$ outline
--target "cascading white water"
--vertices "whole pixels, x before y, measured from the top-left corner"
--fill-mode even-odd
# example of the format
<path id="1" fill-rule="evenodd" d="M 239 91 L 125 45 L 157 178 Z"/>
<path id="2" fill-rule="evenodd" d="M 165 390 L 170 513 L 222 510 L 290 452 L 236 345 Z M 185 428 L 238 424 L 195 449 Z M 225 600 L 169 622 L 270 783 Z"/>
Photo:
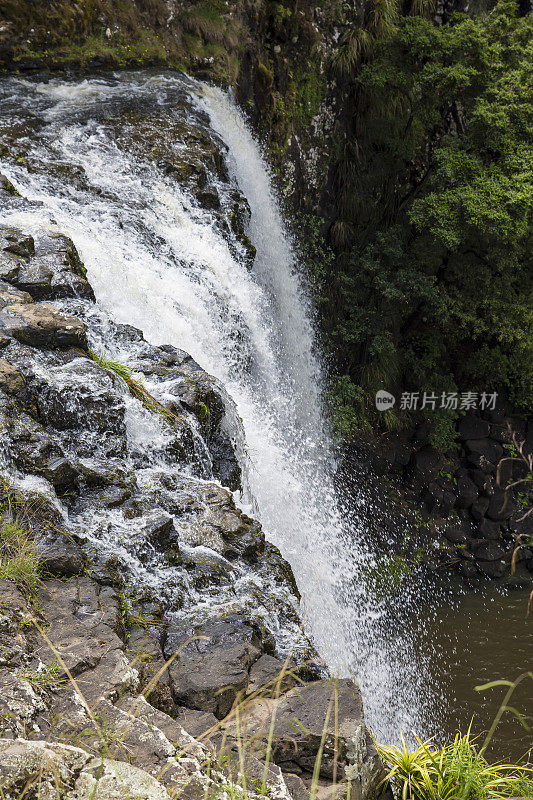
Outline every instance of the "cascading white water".
<path id="1" fill-rule="evenodd" d="M 28 198 L 44 202 L 43 208 L 13 213 L 4 221 L 36 229 L 57 228 L 75 240 L 100 306 L 115 320 L 141 328 L 147 340 L 155 344 L 169 343 L 188 351 L 201 366 L 220 380 L 235 402 L 245 430 L 244 494 L 238 500 L 261 520 L 268 539 L 278 546 L 292 566 L 300 590 L 306 629 L 331 669 L 345 674 L 353 671 L 362 686 L 368 720 L 383 739 L 397 740 L 399 731 L 422 724 L 421 699 L 416 694 L 416 667 L 405 640 L 390 632 L 377 603 L 364 596 L 359 575 L 373 563 L 354 518 L 341 511 L 335 493 L 333 456 L 321 408 L 322 374 L 314 349 L 313 325 L 297 273 L 294 254 L 271 185 L 269 173 L 242 116 L 226 94 L 176 76 L 137 73 L 110 80 L 27 82 L 13 80 L 14 89 L 35 105 L 35 115 L 45 123 L 34 140 L 33 155 L 45 162 L 52 153 L 57 163 L 78 165 L 95 191 L 52 179 L 46 172 L 0 164 Z M 173 92 L 182 92 L 185 86 L 196 108 L 208 113 L 212 127 L 229 147 L 228 165 L 251 208 L 250 237 L 258 252 L 252 272 L 233 252 L 209 212 L 199 207 L 192 196 L 135 149 L 121 147 L 101 110 L 117 101 L 139 105 L 148 100 L 165 107 L 173 102 Z"/>

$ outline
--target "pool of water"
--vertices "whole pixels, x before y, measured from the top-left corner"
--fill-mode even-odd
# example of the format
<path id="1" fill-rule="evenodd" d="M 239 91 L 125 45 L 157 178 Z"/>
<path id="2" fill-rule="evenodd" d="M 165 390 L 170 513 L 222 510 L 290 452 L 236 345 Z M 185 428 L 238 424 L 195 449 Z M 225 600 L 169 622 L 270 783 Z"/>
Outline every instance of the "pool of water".
<path id="1" fill-rule="evenodd" d="M 507 688 L 500 686 L 478 693 L 474 687 L 495 680 L 514 680 L 527 671 L 533 671 L 533 614 L 527 615 L 529 589 L 502 590 L 491 584 L 484 584 L 474 591 L 466 591 L 452 602 L 444 601 L 432 610 L 429 605 L 420 609 L 420 636 L 418 647 L 426 653 L 431 652 L 435 655 L 427 662 L 428 668 L 427 682 L 429 698 L 446 698 L 436 702 L 430 712 L 437 737 L 452 739 L 458 729 L 464 732 L 472 722 L 472 732 L 479 735 L 482 743 L 504 697 Z M 533 733 L 524 729 L 512 712 L 505 711 L 486 754 L 498 760 L 520 760 L 533 746 Z M 510 703 L 523 717 L 527 725 L 533 727 L 533 679 L 527 676 L 515 690 Z"/>

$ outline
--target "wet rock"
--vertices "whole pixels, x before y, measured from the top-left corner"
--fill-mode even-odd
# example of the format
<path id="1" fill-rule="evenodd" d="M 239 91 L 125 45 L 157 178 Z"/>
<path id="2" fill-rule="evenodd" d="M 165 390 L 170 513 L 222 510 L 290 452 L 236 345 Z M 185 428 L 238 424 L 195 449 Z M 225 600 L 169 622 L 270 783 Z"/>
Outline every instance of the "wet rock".
<path id="1" fill-rule="evenodd" d="M 4 359 L 0 359 L 0 389 L 9 393 L 10 394 L 19 394 L 23 392 L 26 386 L 25 378 L 19 369 Z"/>
<path id="2" fill-rule="evenodd" d="M 503 454 L 503 448 L 499 443 L 489 439 L 467 440 L 464 445 L 467 453 L 467 460 L 472 464 L 479 467 L 486 472 L 492 471 L 489 465 L 496 465 Z"/>
<path id="3" fill-rule="evenodd" d="M 68 459 L 61 457 L 53 457 L 46 461 L 38 472 L 44 477 L 57 489 L 64 492 L 75 487 L 77 483 L 78 476 L 78 472 Z"/>
<path id="4" fill-rule="evenodd" d="M 509 568 L 505 561 L 501 560 L 497 560 L 493 561 L 478 561 L 478 567 L 479 571 L 488 577 L 496 579 L 503 577 Z"/>
<path id="5" fill-rule="evenodd" d="M 206 209 L 219 210 L 221 205 L 218 193 L 214 187 L 210 186 L 206 186 L 205 188 L 196 192 L 196 198 L 201 206 Z"/>
<path id="6" fill-rule="evenodd" d="M 156 512 L 149 520 L 145 522 L 142 528 L 142 539 L 163 547 L 168 547 L 168 538 L 174 526 L 172 516 L 165 512 Z"/>
<path id="7" fill-rule="evenodd" d="M 225 485 L 232 490 L 240 488 L 241 471 L 235 451 L 235 447 L 226 428 L 238 428 L 238 419 L 231 400 L 222 387 L 218 385 L 215 379 L 199 367 L 187 354 L 183 354 L 179 361 L 179 378 L 173 385 L 173 389 L 182 405 L 193 413 L 197 418 L 212 459 L 214 475 Z M 229 424 L 225 424 L 228 411 L 232 412 Z"/>
<path id="8" fill-rule="evenodd" d="M 466 532 L 459 528 L 452 528 L 444 531 L 444 535 L 446 539 L 450 542 L 454 544 L 463 544 L 469 542 L 469 537 Z"/>
<path id="9" fill-rule="evenodd" d="M 106 487 L 97 493 L 93 495 L 93 499 L 96 501 L 97 505 L 110 509 L 119 507 L 130 498 L 132 494 L 132 490 L 123 486 L 116 485 L 112 485 Z"/>
<path id="10" fill-rule="evenodd" d="M 0 226 L 0 253 L 17 256 L 24 258 L 30 258 L 35 253 L 34 244 L 34 240 L 32 236 L 25 233 L 17 228 L 5 226 Z M 2 256 L 1 264 L 10 262 L 4 260 L 6 256 Z"/>
<path id="11" fill-rule="evenodd" d="M 169 667 L 171 686 L 176 703 L 194 709 L 211 712 L 221 719 L 229 712 L 238 694 L 244 690 L 248 683 L 248 669 L 260 654 L 257 637 L 253 629 L 241 621 L 233 622 L 213 622 L 196 628 L 191 632 L 170 629 L 165 646 L 165 656 L 169 658 L 179 651 L 179 656 Z M 193 641 L 187 642 L 190 637 L 189 632 L 195 637 Z"/>
<path id="12" fill-rule="evenodd" d="M 194 488 L 194 492 L 185 497 L 180 516 L 176 521 L 176 526 L 180 539 L 192 547 L 205 546 L 210 548 L 227 560 L 232 561 L 240 557 L 252 562 L 265 551 L 265 539 L 260 526 L 237 509 L 230 493 L 225 489 L 215 484 L 206 483 Z"/>
<path id="13" fill-rule="evenodd" d="M 0 281 L 0 308 L 18 303 L 31 303 L 34 301 L 27 292 L 20 291 L 4 281 Z"/>
<path id="14" fill-rule="evenodd" d="M 517 509 L 516 502 L 510 493 L 506 493 L 500 490 L 501 491 L 495 491 L 494 495 L 491 497 L 487 511 L 487 515 L 491 520 L 498 521 L 502 521 L 510 518 Z"/>
<path id="15" fill-rule="evenodd" d="M 480 522 L 484 517 L 487 511 L 489 504 L 489 499 L 485 497 L 479 498 L 474 502 L 470 508 L 470 512 L 472 516 L 475 521 Z"/>
<path id="16" fill-rule="evenodd" d="M 490 427 L 488 422 L 473 414 L 468 413 L 460 419 L 457 427 L 459 438 L 463 440 L 482 439 L 488 436 L 489 434 Z"/>
<path id="17" fill-rule="evenodd" d="M 27 264 L 21 264 L 16 276 L 10 280 L 15 286 L 28 293 L 36 300 L 47 300 L 78 296 L 93 300 L 94 296 L 91 288 L 85 279 L 71 272 L 70 265 L 67 259 L 63 258 L 58 254 L 35 257 Z"/>
<path id="18" fill-rule="evenodd" d="M 492 475 L 488 474 L 481 469 L 476 469 L 472 470 L 469 470 L 469 475 L 478 488 L 481 493 L 488 497 L 492 495 L 494 491 L 494 478 Z"/>
<path id="19" fill-rule="evenodd" d="M 4 192 L 11 196 L 15 196 L 19 195 L 19 194 L 14 186 L 4 174 L 0 173 L 0 191 Z"/>
<path id="20" fill-rule="evenodd" d="M 51 234 L 39 237 L 35 243 L 35 260 L 41 270 L 50 270 L 52 274 L 49 283 L 42 288 L 43 293 L 38 299 L 70 297 L 78 297 L 89 300 L 94 301 L 94 294 L 92 288 L 87 280 L 86 271 L 75 246 L 71 239 L 61 234 Z"/>
<path id="21" fill-rule="evenodd" d="M 476 558 L 481 561 L 497 561 L 501 559 L 505 556 L 505 551 L 498 543 L 491 541 L 482 541 L 481 543 L 473 547 L 473 551 Z"/>
<path id="22" fill-rule="evenodd" d="M 88 359 L 76 357 L 66 364 L 53 367 L 50 371 L 50 379 L 34 383 L 39 396 L 40 420 L 58 430 L 76 429 L 124 437 L 126 432 L 125 421 L 125 404 L 123 398 L 117 394 L 115 377 Z"/>
<path id="23" fill-rule="evenodd" d="M 411 459 L 410 471 L 412 472 L 414 480 L 421 483 L 427 484 L 435 479 L 441 466 L 441 457 L 437 451 L 430 447 L 425 447 L 414 454 Z"/>
<path id="24" fill-rule="evenodd" d="M 476 486 L 466 475 L 457 480 L 456 491 L 458 508 L 467 508 L 471 506 L 478 497 L 478 491 Z"/>
<path id="25" fill-rule="evenodd" d="M 63 314 L 47 303 L 33 304 L 25 304 L 17 303 L 0 310 L 0 332 L 12 336 L 22 343 L 39 348 L 58 348 L 77 347 L 87 349 L 86 325 L 75 317 Z"/>
<path id="26" fill-rule="evenodd" d="M 94 295 L 90 286 L 86 279 L 86 274 L 72 241 L 63 235 L 52 235 L 42 236 L 36 244 L 32 237 L 15 228 L 0 227 L 0 278 L 12 284 L 20 290 L 27 292 L 35 299 L 40 300 L 68 297 L 81 297 L 94 301 Z"/>
<path id="27" fill-rule="evenodd" d="M 478 523 L 476 534 L 479 538 L 494 540 L 499 539 L 500 533 L 500 527 L 498 523 L 492 520 L 485 518 Z"/>
<path id="28" fill-rule="evenodd" d="M 20 412 L 10 418 L 5 427 L 6 439 L 9 443 L 13 464 L 23 472 L 52 477 L 57 473 L 59 485 L 63 478 L 68 475 L 68 480 L 66 485 L 70 485 L 69 481 L 75 479 L 72 473 L 63 462 L 67 461 L 61 448 L 57 442 L 47 431 L 28 415 Z"/>

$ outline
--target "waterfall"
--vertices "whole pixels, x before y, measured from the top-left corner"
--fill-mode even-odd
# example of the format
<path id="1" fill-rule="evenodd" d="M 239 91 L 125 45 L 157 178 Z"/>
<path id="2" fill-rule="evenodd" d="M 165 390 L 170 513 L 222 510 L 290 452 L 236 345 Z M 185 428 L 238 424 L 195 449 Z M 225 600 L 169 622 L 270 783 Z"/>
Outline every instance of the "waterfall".
<path id="1" fill-rule="evenodd" d="M 302 596 L 303 625 L 331 670 L 354 675 L 361 684 L 368 721 L 382 739 L 396 740 L 399 731 L 423 724 L 417 670 L 407 639 L 394 630 L 380 605 L 365 596 L 359 577 L 374 563 L 357 519 L 357 497 L 350 512 L 338 501 L 334 484 L 335 461 L 322 411 L 323 377 L 316 351 L 309 304 L 299 278 L 296 260 L 260 149 L 230 96 L 184 77 L 140 72 L 78 81 L 10 79 L 4 88 L 6 103 L 23 100 L 26 112 L 22 134 L 32 140 L 25 161 L 5 160 L 0 166 L 27 197 L 44 204 L 3 216 L 1 221 L 35 230 L 61 230 L 73 239 L 85 265 L 101 311 L 113 320 L 140 328 L 149 342 L 180 347 L 220 381 L 234 401 L 244 427 L 243 488 L 236 501 L 261 521 L 267 537 L 291 564 Z M 136 115 L 148 108 L 153 115 L 169 114 L 186 97 L 193 125 L 203 121 L 227 147 L 227 164 L 231 177 L 249 203 L 251 214 L 247 234 L 258 251 L 252 271 L 220 228 L 220 215 L 197 204 L 194 195 L 146 156 L 164 130 L 135 129 Z M 224 213 L 231 205 L 227 184 L 214 173 L 208 179 L 218 191 Z M 157 435 L 153 428 L 136 431 L 142 443 Z M 101 344 L 106 345 L 104 325 Z"/>

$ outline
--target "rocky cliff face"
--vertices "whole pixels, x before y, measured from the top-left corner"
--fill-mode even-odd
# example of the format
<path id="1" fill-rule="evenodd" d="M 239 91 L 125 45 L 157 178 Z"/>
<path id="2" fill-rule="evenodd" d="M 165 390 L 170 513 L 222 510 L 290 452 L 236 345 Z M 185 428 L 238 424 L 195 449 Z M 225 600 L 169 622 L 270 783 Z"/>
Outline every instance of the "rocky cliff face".
<path id="1" fill-rule="evenodd" d="M 258 786 L 266 773 L 271 797 L 307 798 L 316 756 L 323 745 L 319 782 L 322 797 L 338 797 L 351 786 L 352 797 L 373 797 L 382 776 L 379 759 L 364 724 L 359 689 L 350 681 L 329 681 L 301 631 L 295 584 L 290 567 L 266 540 L 259 525 L 236 507 L 231 491 L 240 484 L 238 418 L 224 389 L 184 352 L 170 346 L 151 346 L 138 329 L 114 323 L 95 303 L 93 292 L 73 242 L 60 233 L 32 235 L 23 227 L 0 227 L 0 397 L 2 436 L 2 544 L 0 657 L 2 692 L 0 771 L 4 796 L 15 798 L 27 783 L 64 798 L 113 797 L 126 786 L 130 797 L 149 798 L 222 792 L 245 775 Z M 18 529 L 30 554 L 35 552 L 41 578 L 32 584 L 8 568 L 18 553 L 6 534 Z M 33 206 L 2 177 L 0 199 L 4 212 L 30 212 Z M 251 244 L 244 241 L 242 258 L 254 258 Z M 213 158 L 217 151 L 205 146 L 202 158 Z M 197 191 L 207 190 L 201 179 Z"/>

